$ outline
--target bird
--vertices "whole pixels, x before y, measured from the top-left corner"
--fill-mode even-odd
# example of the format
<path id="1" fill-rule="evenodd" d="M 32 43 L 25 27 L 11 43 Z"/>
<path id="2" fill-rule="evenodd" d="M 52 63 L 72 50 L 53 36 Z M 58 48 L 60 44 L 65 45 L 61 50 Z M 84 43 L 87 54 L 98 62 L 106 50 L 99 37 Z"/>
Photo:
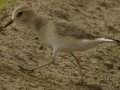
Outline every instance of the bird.
<path id="1" fill-rule="evenodd" d="M 84 77 L 82 72 L 82 68 L 81 64 L 80 59 L 77 58 L 73 52 L 76 51 L 85 51 L 94 47 L 100 44 L 108 42 L 112 42 L 119 43 L 120 41 L 118 40 L 113 39 L 109 39 L 102 37 L 101 37 L 97 35 L 93 35 L 87 32 L 83 29 L 82 29 L 77 25 L 74 24 L 74 23 L 63 20 L 57 18 L 51 17 L 39 16 L 41 15 L 36 14 L 32 8 L 26 5 L 22 5 L 18 7 L 14 9 L 14 10 L 12 13 L 12 19 L 3 27 L 5 28 L 8 26 L 13 23 L 17 23 L 22 24 L 34 31 L 34 32 L 39 39 L 40 37 L 40 40 L 44 46 L 46 46 L 52 49 L 52 60 L 49 62 L 42 65 L 39 65 L 35 67 L 29 68 L 26 69 L 30 71 L 40 68 L 44 67 L 48 65 L 56 63 L 55 62 L 55 57 L 58 52 L 65 52 L 71 54 L 71 56 L 73 56 L 79 68 L 79 70 L 81 77 L 81 82 L 84 83 Z"/>

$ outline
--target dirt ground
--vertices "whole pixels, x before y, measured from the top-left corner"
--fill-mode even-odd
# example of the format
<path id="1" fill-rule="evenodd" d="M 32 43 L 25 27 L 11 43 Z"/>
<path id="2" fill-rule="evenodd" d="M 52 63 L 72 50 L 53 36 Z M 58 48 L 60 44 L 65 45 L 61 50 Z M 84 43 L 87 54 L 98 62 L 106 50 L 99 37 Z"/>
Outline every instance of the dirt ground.
<path id="1" fill-rule="evenodd" d="M 45 67 L 38 69 L 33 72 L 21 72 L 19 66 L 22 66 L 26 68 L 36 66 L 50 61 L 52 50 L 42 45 L 40 41 L 35 39 L 35 35 L 33 32 L 23 25 L 18 25 L 14 24 L 4 29 L 0 29 L 0 90 L 120 90 L 120 45 L 113 43 L 108 43 L 102 44 L 84 52 L 75 52 L 77 57 L 82 60 L 83 71 L 85 79 L 85 85 L 83 86 L 78 83 L 81 78 L 79 73 L 79 69 L 73 57 L 66 53 L 60 52 L 56 57 L 56 64 Z M 17 0 L 15 7 L 25 4 L 30 5 L 34 10 L 36 12 L 41 15 L 48 15 L 56 18 L 63 19 L 75 23 L 88 32 L 105 37 L 113 38 L 120 40 L 120 0 Z M 0 26 L 4 26 L 11 17 L 12 10 L 8 10 L 8 16 L 0 20 Z"/>

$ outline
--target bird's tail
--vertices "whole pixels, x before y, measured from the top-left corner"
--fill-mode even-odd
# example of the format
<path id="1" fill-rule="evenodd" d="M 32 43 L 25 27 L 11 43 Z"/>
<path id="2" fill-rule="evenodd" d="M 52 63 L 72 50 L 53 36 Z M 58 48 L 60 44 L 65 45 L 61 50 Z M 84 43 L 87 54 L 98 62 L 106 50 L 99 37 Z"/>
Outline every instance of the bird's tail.
<path id="1" fill-rule="evenodd" d="M 120 40 L 112 39 L 110 39 L 116 42 L 120 45 Z"/>
<path id="2" fill-rule="evenodd" d="M 119 44 L 120 46 L 120 40 L 113 39 L 109 38 L 111 39 L 101 38 L 97 38 L 96 41 L 109 42 L 115 42 Z"/>

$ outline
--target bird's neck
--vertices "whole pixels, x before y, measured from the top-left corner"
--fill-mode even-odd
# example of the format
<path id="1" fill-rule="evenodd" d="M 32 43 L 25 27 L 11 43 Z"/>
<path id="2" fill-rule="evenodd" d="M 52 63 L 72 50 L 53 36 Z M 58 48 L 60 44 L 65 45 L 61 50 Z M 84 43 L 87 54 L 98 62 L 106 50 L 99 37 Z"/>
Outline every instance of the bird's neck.
<path id="1" fill-rule="evenodd" d="M 29 22 L 27 22 L 26 26 L 27 26 L 32 30 L 33 30 L 38 37 L 41 38 L 44 33 L 45 28 L 44 27 L 46 23 L 46 21 L 41 17 L 39 16 L 35 16 L 31 18 Z"/>

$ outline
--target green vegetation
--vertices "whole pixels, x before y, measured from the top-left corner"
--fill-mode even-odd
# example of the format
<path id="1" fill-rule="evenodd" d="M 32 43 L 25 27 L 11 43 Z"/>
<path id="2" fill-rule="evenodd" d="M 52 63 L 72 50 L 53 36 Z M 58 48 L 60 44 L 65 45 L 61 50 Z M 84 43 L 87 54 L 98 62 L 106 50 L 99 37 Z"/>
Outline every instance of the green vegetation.
<path id="1" fill-rule="evenodd" d="M 13 11 L 14 7 L 14 5 L 16 1 L 16 0 L 0 0 L 0 17 L 3 17 L 6 13 L 6 11 L 7 7 L 6 9 L 7 3 L 9 1 L 10 7 Z"/>
<path id="2" fill-rule="evenodd" d="M 7 0 L 1 0 L 0 3 L 0 15 L 3 15 L 3 12 L 6 11 L 5 7 L 6 9 L 6 4 Z"/>

